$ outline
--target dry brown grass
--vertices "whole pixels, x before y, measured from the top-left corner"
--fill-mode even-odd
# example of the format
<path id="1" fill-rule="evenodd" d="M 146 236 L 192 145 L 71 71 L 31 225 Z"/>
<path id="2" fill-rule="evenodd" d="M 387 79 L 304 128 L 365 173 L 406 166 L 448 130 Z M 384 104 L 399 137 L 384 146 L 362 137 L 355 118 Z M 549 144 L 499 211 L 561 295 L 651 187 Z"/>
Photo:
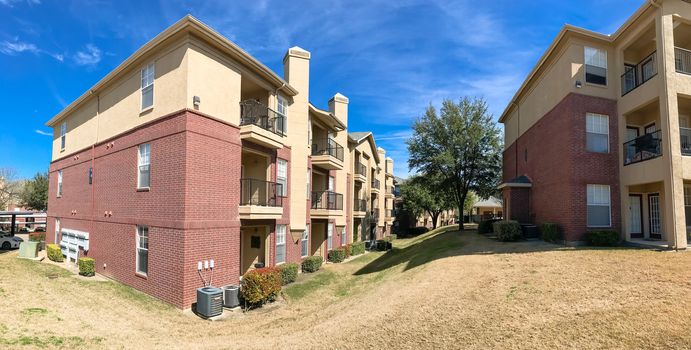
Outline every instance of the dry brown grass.
<path id="1" fill-rule="evenodd" d="M 497 243 L 471 232 L 451 232 L 410 240 L 399 240 L 395 254 L 369 254 L 347 264 L 330 265 L 315 276 L 301 276 L 301 284 L 290 289 L 307 289 L 310 293 L 268 309 L 238 315 L 219 322 L 202 321 L 114 282 L 86 282 L 61 273 L 54 267 L 15 259 L 15 253 L 0 254 L 0 347 L 138 348 L 402 348 L 552 349 L 557 348 L 691 348 L 691 254 L 629 249 L 570 249 L 539 242 Z"/>

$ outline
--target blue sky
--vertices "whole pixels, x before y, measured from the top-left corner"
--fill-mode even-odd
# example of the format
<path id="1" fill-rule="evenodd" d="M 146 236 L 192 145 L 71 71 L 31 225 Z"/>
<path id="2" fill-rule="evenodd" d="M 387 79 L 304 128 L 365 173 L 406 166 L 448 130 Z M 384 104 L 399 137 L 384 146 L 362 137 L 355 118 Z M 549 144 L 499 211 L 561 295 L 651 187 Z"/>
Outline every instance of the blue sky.
<path id="1" fill-rule="evenodd" d="M 373 131 L 379 146 L 384 147 L 395 161 L 395 174 L 405 177 L 408 172 L 405 140 L 410 134 L 410 125 L 430 103 L 437 106 L 443 98 L 457 99 L 465 95 L 486 98 L 495 119 L 565 22 L 609 34 L 613 32 L 642 4 L 644 0 L 542 0 L 446 1 L 442 0 L 240 1 L 94 1 L 0 0 L 0 99 L 3 103 L 0 131 L 0 167 L 15 167 L 20 177 L 31 177 L 35 172 L 47 170 L 50 160 L 51 132 L 44 123 L 88 89 L 151 38 L 186 14 L 192 14 L 238 44 L 282 76 L 282 58 L 287 48 L 297 45 L 311 51 L 311 101 L 324 109 L 333 93 L 340 92 L 350 98 L 349 127 L 351 131 Z"/>

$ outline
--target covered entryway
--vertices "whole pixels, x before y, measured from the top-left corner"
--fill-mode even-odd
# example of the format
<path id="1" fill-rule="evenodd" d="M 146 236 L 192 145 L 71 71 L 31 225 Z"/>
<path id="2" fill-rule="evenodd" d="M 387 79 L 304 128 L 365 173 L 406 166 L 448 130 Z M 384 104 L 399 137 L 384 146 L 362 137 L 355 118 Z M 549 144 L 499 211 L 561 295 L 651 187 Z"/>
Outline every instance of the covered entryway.
<path id="1" fill-rule="evenodd" d="M 268 247 L 269 227 L 265 225 L 258 226 L 244 226 L 240 228 L 241 242 L 240 252 L 241 254 L 240 275 L 244 275 L 248 271 L 255 268 L 255 264 L 260 263 L 266 264 L 266 257 L 269 256 Z"/>
<path id="2" fill-rule="evenodd" d="M 311 228 L 312 230 L 310 240 L 311 238 L 310 251 L 310 256 L 321 256 L 326 260 L 326 246 L 327 230 L 328 220 L 312 220 Z"/>

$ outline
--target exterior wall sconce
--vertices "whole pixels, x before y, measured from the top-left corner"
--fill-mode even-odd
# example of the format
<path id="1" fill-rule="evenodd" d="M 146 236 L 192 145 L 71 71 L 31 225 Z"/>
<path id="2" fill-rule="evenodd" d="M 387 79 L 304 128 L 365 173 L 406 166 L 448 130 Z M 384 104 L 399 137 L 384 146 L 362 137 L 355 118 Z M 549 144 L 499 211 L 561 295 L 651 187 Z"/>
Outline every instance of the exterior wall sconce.
<path id="1" fill-rule="evenodd" d="M 582 86 L 582 82 L 580 81 L 576 81 L 575 83 L 575 87 L 580 89 Z"/>

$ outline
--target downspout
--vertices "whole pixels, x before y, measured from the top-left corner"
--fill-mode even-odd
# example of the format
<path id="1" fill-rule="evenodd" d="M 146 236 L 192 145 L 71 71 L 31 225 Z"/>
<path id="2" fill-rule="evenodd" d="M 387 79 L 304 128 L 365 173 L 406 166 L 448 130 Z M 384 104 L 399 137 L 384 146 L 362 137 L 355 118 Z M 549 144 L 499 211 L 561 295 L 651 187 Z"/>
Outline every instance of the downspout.
<path id="1" fill-rule="evenodd" d="M 95 195 L 94 185 L 95 179 L 95 172 L 96 174 L 95 165 L 95 145 L 99 141 L 98 137 L 100 116 L 100 94 L 96 95 L 97 100 L 96 123 L 97 121 L 96 138 L 92 144 L 91 151 L 91 185 L 91 216 L 90 220 L 91 224 L 90 232 L 93 233 L 94 231 L 95 209 L 95 201 L 94 203 Z M 90 94 L 94 94 L 94 91 L 90 89 Z"/>
<path id="2" fill-rule="evenodd" d="M 519 161 L 518 150 L 518 140 L 520 136 L 520 108 L 518 104 L 513 100 L 509 103 L 509 105 L 513 105 L 516 107 L 517 115 L 517 123 L 516 138 L 514 142 L 515 144 L 515 176 L 513 177 L 518 177 L 518 165 Z"/>

